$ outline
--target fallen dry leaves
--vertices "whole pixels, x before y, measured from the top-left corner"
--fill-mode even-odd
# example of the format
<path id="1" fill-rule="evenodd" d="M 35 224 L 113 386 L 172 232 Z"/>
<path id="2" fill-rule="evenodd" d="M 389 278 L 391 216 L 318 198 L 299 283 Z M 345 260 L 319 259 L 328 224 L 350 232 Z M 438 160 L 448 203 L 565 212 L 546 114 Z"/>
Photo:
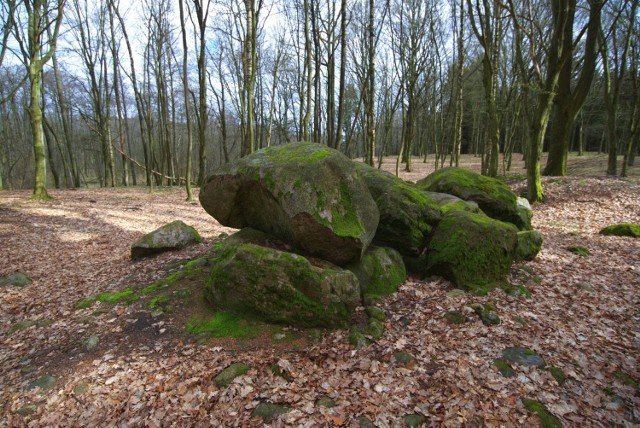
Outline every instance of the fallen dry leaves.
<path id="1" fill-rule="evenodd" d="M 302 350 L 263 347 L 246 351 L 199 344 L 180 335 L 162 334 L 158 328 L 144 340 L 128 334 L 139 318 L 132 308 L 120 305 L 100 316 L 88 317 L 86 311 L 73 311 L 74 304 L 83 297 L 136 284 L 147 284 L 161 276 L 167 262 L 204 253 L 221 232 L 230 232 L 208 217 L 197 203 L 185 203 L 182 190 L 163 190 L 150 195 L 141 189 L 51 191 L 57 199 L 44 205 L 28 201 L 28 191 L 0 192 L 0 276 L 21 270 L 35 280 L 29 287 L 0 287 L 0 426 L 263 426 L 261 418 L 251 418 L 251 410 L 263 401 L 287 405 L 291 410 L 266 424 L 272 426 L 357 426 L 357 416 L 365 416 L 381 427 L 402 426 L 402 416 L 417 412 L 427 417 L 427 426 L 539 426 L 538 418 L 523 407 L 521 397 L 540 401 L 567 426 L 603 426 L 640 424 L 640 392 L 615 376 L 619 369 L 640 380 L 640 240 L 597 235 L 599 228 L 621 221 L 640 223 L 640 184 L 620 180 L 565 178 L 546 182 L 548 201 L 535 207 L 534 225 L 545 237 L 544 249 L 534 261 L 513 266 L 511 282 L 527 286 L 532 297 L 512 297 L 499 290 L 484 296 L 450 294 L 450 282 L 410 280 L 395 294 L 380 302 L 388 315 L 383 339 L 358 351 L 348 346 L 345 331 L 327 332 L 320 341 Z M 129 245 L 143 234 L 177 218 L 194 225 L 205 238 L 204 243 L 182 251 L 138 262 L 129 261 Z M 549 372 L 516 366 L 516 377 L 504 378 L 492 364 L 506 346 L 528 346 L 568 376 L 561 387 Z M 252 369 L 225 388 L 217 388 L 211 379 L 232 362 L 246 362 Z M 469 306 L 473 303 L 490 304 L 503 322 L 497 326 L 484 326 Z M 26 389 L 27 384 L 47 372 L 58 378 L 53 389 Z M 460 325 L 448 324 L 443 315 L 452 309 L 462 312 L 468 321 Z M 417 360 L 409 366 L 399 365 L 391 355 L 400 350 L 411 353 Z M 565 249 L 572 244 L 586 246 L 592 255 L 579 258 Z M 8 335 L 10 327 L 23 320 L 36 320 L 37 325 Z M 93 334 L 102 339 L 95 350 L 83 350 L 82 341 Z M 337 403 L 332 409 L 314 405 L 316 399 L 327 396 Z M 270 368 L 275 363 L 290 376 L 290 382 L 273 374 Z M 34 404 L 26 417 L 18 411 Z"/>

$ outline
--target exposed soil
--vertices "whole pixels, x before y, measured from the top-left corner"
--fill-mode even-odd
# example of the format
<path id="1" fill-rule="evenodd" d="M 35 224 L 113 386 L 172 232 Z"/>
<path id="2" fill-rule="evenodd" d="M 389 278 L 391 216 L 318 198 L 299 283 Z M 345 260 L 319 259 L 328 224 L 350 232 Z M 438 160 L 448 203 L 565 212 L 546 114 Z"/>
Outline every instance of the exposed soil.
<path id="1" fill-rule="evenodd" d="M 346 331 L 316 332 L 262 328 L 250 339 L 208 339 L 185 332 L 184 325 L 194 317 L 206 316 L 208 309 L 198 294 L 202 282 L 198 275 L 172 284 L 170 290 L 193 289 L 192 297 L 174 301 L 173 310 L 154 316 L 148 304 L 154 293 L 131 305 L 98 303 L 76 311 L 77 302 L 87 297 L 132 287 L 137 290 L 183 268 L 186 261 L 211 254 L 214 241 L 234 230 L 223 227 L 205 213 L 197 202 L 185 202 L 183 189 L 106 189 L 52 190 L 53 202 L 32 203 L 29 190 L 0 192 L 0 276 L 24 271 L 34 282 L 24 287 L 0 287 L 0 425 L 15 426 L 263 426 L 262 418 L 251 418 L 251 412 L 262 400 L 286 405 L 292 410 L 267 423 L 272 426 L 358 426 L 357 417 L 366 416 L 378 426 L 402 426 L 403 415 L 418 413 L 426 416 L 428 426 L 537 426 L 540 420 L 523 406 L 522 398 L 540 401 L 567 426 L 640 425 L 640 254 L 640 240 L 598 235 L 599 229 L 616 222 L 640 222 L 640 168 L 632 168 L 628 179 L 605 178 L 606 156 L 571 158 L 569 178 L 545 178 L 546 201 L 534 207 L 534 227 L 544 235 L 544 248 L 535 261 L 514 265 L 510 281 L 528 288 L 532 297 L 514 297 L 497 290 L 484 297 L 453 293 L 448 281 L 410 279 L 397 293 L 379 302 L 388 316 L 384 338 L 370 346 L 356 351 L 347 344 Z M 205 241 L 187 249 L 134 262 L 130 260 L 130 244 L 149 231 L 178 218 L 197 228 Z M 516 377 L 504 378 L 492 363 L 506 347 L 527 346 L 543 357 L 549 367 L 561 368 L 568 378 L 561 386 L 549 371 L 514 366 Z M 247 362 L 252 369 L 226 388 L 216 388 L 211 379 L 232 362 Z M 469 307 L 474 303 L 490 304 L 502 324 L 486 327 Z M 401 172 L 404 178 L 415 181 L 429 174 L 433 165 L 415 159 L 412 173 Z M 57 377 L 53 389 L 27 389 L 28 384 L 46 373 Z M 522 164 L 516 163 L 510 183 L 518 193 L 524 188 Z M 415 364 L 403 367 L 391 357 L 399 349 L 415 356 Z M 459 325 L 449 324 L 443 316 L 452 309 L 461 312 L 467 321 Z M 566 250 L 574 244 L 588 248 L 591 254 L 584 258 Z M 323 395 L 333 398 L 337 407 L 327 408 L 313 404 Z M 465 157 L 463 165 L 479 168 L 478 158 Z M 274 363 L 286 373 L 289 381 L 272 373 Z M 90 350 L 83 343 L 93 335 L 100 339 Z M 34 321 L 33 326 L 11 332 L 22 321 Z M 395 170 L 395 160 L 386 159 L 384 169 Z"/>

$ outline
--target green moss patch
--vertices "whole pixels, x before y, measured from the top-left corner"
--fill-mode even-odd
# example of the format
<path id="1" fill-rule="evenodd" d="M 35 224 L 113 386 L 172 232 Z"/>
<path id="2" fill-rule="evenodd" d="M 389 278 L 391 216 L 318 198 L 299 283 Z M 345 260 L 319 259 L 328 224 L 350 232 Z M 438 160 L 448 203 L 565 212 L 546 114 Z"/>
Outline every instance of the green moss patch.
<path id="1" fill-rule="evenodd" d="M 503 376 L 508 378 L 513 377 L 515 376 L 515 372 L 512 366 L 510 365 L 508 361 L 504 359 L 498 358 L 493 361 L 494 365 Z"/>
<path id="2" fill-rule="evenodd" d="M 523 398 L 522 402 L 525 408 L 529 411 L 535 413 L 538 417 L 543 428 L 558 428 L 562 427 L 562 423 L 555 415 L 551 414 L 545 406 L 541 403 L 537 401 Z"/>
<path id="3" fill-rule="evenodd" d="M 563 370 L 557 367 L 549 367 L 548 370 L 550 373 L 558 383 L 561 387 L 565 382 L 567 377 Z"/>
<path id="4" fill-rule="evenodd" d="M 215 376 L 213 380 L 216 386 L 220 387 L 224 387 L 230 384 L 235 378 L 245 374 L 251 369 L 247 364 L 241 363 L 234 363 L 227 367 Z"/>
<path id="5" fill-rule="evenodd" d="M 583 246 L 575 245 L 576 246 L 571 246 L 567 247 L 567 250 L 577 255 L 582 257 L 586 257 L 590 255 L 591 254 L 589 249 Z"/>
<path id="6" fill-rule="evenodd" d="M 635 379 L 627 373 L 619 369 L 614 372 L 614 376 L 618 379 L 625 385 L 631 386 L 635 388 L 640 388 L 640 383 Z"/>
<path id="7" fill-rule="evenodd" d="M 228 312 L 216 312 L 213 318 L 205 320 L 192 320 L 187 324 L 186 329 L 189 333 L 196 334 L 206 334 L 215 338 L 227 337 L 242 338 L 255 336 L 257 333 L 257 327 L 236 315 Z"/>
<path id="8" fill-rule="evenodd" d="M 466 322 L 466 318 L 461 312 L 457 311 L 448 311 L 445 315 L 445 317 L 446 321 L 450 324 L 462 324 Z"/>
<path id="9" fill-rule="evenodd" d="M 607 235 L 629 237 L 634 237 L 636 238 L 640 237 L 640 224 L 626 223 L 621 223 L 608 226 L 598 232 L 603 235 Z"/>
<path id="10" fill-rule="evenodd" d="M 140 299 L 132 288 L 128 288 L 123 290 L 115 292 L 110 292 L 104 293 L 97 295 L 95 299 L 98 301 L 105 302 L 110 304 L 114 304 L 121 303 L 130 304 L 135 302 Z"/>

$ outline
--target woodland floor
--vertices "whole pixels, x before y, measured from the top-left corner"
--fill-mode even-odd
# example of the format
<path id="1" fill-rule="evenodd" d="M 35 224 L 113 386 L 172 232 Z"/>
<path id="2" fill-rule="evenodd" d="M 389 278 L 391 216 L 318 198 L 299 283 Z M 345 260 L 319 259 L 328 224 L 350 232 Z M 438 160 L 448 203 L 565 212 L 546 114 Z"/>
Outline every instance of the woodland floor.
<path id="1" fill-rule="evenodd" d="M 250 413 L 262 401 L 284 404 L 292 411 L 266 423 L 270 426 L 358 426 L 357 416 L 366 416 L 379 427 L 402 426 L 403 415 L 416 413 L 426 416 L 428 426 L 540 426 L 537 416 L 524 408 L 522 398 L 540 401 L 567 426 L 640 426 L 640 389 L 629 378 L 640 379 L 640 239 L 600 236 L 599 229 L 616 222 L 640 222 L 640 174 L 637 166 L 626 180 L 604 177 L 605 156 L 571 158 L 569 178 L 544 178 L 547 201 L 534 207 L 534 227 L 544 235 L 544 248 L 534 261 L 513 265 L 511 282 L 527 286 L 532 297 L 512 297 L 497 289 L 486 296 L 453 293 L 449 281 L 410 279 L 397 293 L 379 302 L 388 315 L 383 339 L 358 351 L 348 345 L 345 331 L 325 332 L 314 340 L 304 332 L 286 329 L 264 332 L 251 339 L 203 339 L 185 332 L 184 321 L 200 309 L 178 305 L 174 312 L 153 317 L 145 299 L 131 305 L 98 303 L 87 309 L 74 309 L 79 299 L 128 287 L 139 289 L 181 267 L 184 261 L 208 253 L 220 234 L 233 232 L 210 218 L 196 202 L 186 203 L 183 189 L 159 189 L 152 194 L 140 188 L 52 190 L 53 202 L 32 203 L 29 190 L 0 192 L 0 276 L 22 271 L 34 280 L 27 287 L 0 286 L 0 426 L 262 426 L 265 422 Z M 197 227 L 205 242 L 185 250 L 135 262 L 129 259 L 130 244 L 144 234 L 176 218 Z M 504 378 L 492 364 L 506 347 L 528 346 L 568 376 L 561 386 L 548 371 L 515 366 L 516 376 Z M 234 361 L 250 364 L 251 370 L 223 389 L 215 386 L 211 378 Z M 491 304 L 503 323 L 486 327 L 469 307 L 473 303 Z M 414 365 L 400 366 L 390 356 L 397 350 L 407 351 L 417 358 Z M 452 309 L 465 313 L 467 321 L 461 325 L 448 324 L 443 315 Z M 47 374 L 56 377 L 52 388 L 29 388 L 30 383 Z M 425 176 L 432 166 L 415 160 L 411 181 Z M 571 245 L 586 246 L 592 255 L 583 258 L 566 250 Z M 335 399 L 336 407 L 326 408 L 314 404 L 323 395 Z M 274 363 L 289 375 L 289 381 L 271 373 Z M 510 184 L 519 192 L 525 183 L 515 180 Z M 463 164 L 470 165 L 477 159 L 468 157 Z M 394 168 L 391 159 L 384 168 Z"/>

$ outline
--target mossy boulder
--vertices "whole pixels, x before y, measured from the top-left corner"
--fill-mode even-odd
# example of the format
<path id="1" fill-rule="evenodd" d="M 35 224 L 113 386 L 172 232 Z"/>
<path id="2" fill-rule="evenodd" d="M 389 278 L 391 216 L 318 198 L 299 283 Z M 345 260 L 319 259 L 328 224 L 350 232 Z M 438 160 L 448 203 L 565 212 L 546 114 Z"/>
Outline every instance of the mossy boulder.
<path id="1" fill-rule="evenodd" d="M 621 223 L 608 226 L 599 231 L 600 234 L 607 235 L 633 237 L 637 238 L 640 237 L 640 224 L 626 223 Z"/>
<path id="2" fill-rule="evenodd" d="M 380 222 L 373 240 L 378 244 L 391 247 L 405 256 L 415 257 L 422 253 L 427 244 L 428 236 L 442 217 L 437 202 L 420 190 L 413 184 L 405 181 L 389 173 L 362 163 L 356 163 L 357 169 L 360 175 L 364 180 L 375 201 L 380 213 Z"/>
<path id="3" fill-rule="evenodd" d="M 0 287 L 10 285 L 18 287 L 23 287 L 28 285 L 32 283 L 32 280 L 25 274 L 20 272 L 16 272 L 16 273 L 5 276 L 0 278 Z"/>
<path id="4" fill-rule="evenodd" d="M 405 280 L 407 275 L 404 263 L 400 254 L 392 248 L 371 246 L 367 251 L 359 262 L 349 265 L 347 268 L 356 275 L 359 281 L 362 296 L 366 295 L 375 296 L 383 296 L 393 294 Z"/>
<path id="5" fill-rule="evenodd" d="M 196 229 L 186 224 L 182 220 L 177 220 L 161 227 L 145 235 L 137 241 L 131 247 L 131 259 L 137 259 L 157 254 L 163 252 L 182 248 L 192 244 L 199 243 L 202 239 Z"/>
<path id="6" fill-rule="evenodd" d="M 524 261 L 522 260 L 530 261 L 534 259 L 541 250 L 543 242 L 542 236 L 539 232 L 532 230 L 528 231 L 519 231 L 517 235 L 517 245 L 514 257 L 515 261 Z"/>
<path id="7" fill-rule="evenodd" d="M 351 313 L 360 302 L 360 291 L 357 277 L 351 272 L 340 268 L 328 262 L 312 259 L 308 259 L 303 256 L 247 243 L 225 245 L 214 260 L 205 288 L 205 298 L 214 308 L 269 322 L 288 324 L 306 327 L 335 327 L 347 325 L 351 318 Z"/>
<path id="8" fill-rule="evenodd" d="M 417 182 L 417 187 L 422 190 L 452 194 L 466 201 L 473 201 L 477 203 L 484 213 L 492 218 L 514 224 L 521 230 L 531 230 L 531 211 L 518 202 L 518 198 L 507 185 L 494 178 L 483 176 L 473 171 L 461 168 L 447 167 L 436 171 L 425 178 Z"/>
<path id="9" fill-rule="evenodd" d="M 236 228 L 252 227 L 291 243 L 312 255 L 342 265 L 359 260 L 373 239 L 379 220 L 379 211 L 365 184 L 358 174 L 353 162 L 338 151 L 317 143 L 292 143 L 285 145 L 266 148 L 221 167 L 206 179 L 199 196 L 203 208 L 223 225 Z"/>
<path id="10" fill-rule="evenodd" d="M 452 281 L 457 287 L 481 294 L 497 286 L 504 284 L 513 260 L 517 244 L 517 228 L 513 225 L 492 219 L 483 214 L 478 214 L 460 210 L 454 210 L 447 213 L 437 227 L 429 245 L 427 256 L 427 272 L 434 275 L 439 275 Z"/>

